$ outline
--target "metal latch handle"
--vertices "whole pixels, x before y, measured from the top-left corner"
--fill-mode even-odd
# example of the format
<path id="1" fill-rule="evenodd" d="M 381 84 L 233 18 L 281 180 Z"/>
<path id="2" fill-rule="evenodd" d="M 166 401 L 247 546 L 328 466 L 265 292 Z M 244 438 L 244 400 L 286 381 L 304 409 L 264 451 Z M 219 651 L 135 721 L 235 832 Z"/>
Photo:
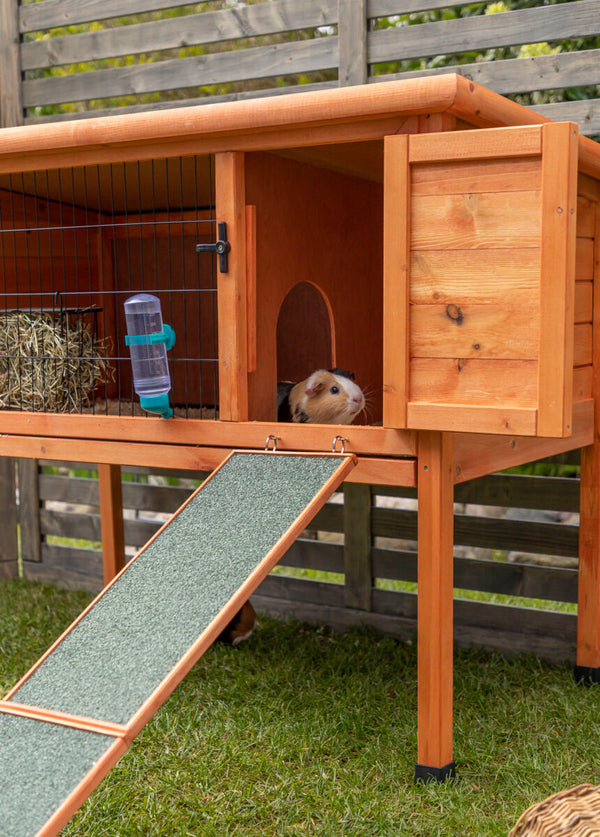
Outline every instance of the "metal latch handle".
<path id="1" fill-rule="evenodd" d="M 196 244 L 196 253 L 216 253 L 219 257 L 219 268 L 221 273 L 228 273 L 228 254 L 231 248 L 227 238 L 227 227 L 226 222 L 218 222 L 218 239 L 215 243 L 209 244 Z"/>

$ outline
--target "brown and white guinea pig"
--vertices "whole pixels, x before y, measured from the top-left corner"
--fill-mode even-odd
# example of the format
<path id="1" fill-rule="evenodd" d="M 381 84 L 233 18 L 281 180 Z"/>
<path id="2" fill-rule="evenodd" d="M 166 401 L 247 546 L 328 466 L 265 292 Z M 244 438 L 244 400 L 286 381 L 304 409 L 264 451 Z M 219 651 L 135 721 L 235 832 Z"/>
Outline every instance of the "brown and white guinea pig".
<path id="1" fill-rule="evenodd" d="M 355 382 L 353 373 L 337 368 L 329 370 L 321 369 L 314 372 L 306 379 L 298 383 L 290 382 L 277 382 L 278 421 L 286 422 L 340 424 L 345 425 L 351 423 L 359 412 L 365 408 L 365 400 L 362 390 Z"/>

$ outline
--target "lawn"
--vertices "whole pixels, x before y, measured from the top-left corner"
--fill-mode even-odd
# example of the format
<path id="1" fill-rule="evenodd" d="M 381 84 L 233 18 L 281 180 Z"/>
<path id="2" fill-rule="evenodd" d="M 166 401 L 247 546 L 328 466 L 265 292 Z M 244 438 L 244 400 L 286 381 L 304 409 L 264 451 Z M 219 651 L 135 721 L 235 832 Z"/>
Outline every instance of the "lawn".
<path id="1" fill-rule="evenodd" d="M 218 646 L 211 648 L 62 833 L 63 837 L 243 837 L 300 835 L 426 837 L 506 835 L 522 811 L 532 803 L 581 782 L 600 782 L 600 689 L 575 686 L 569 667 L 543 664 L 531 658 L 509 660 L 477 651 L 455 652 L 455 749 L 458 779 L 443 785 L 414 786 L 412 778 L 416 756 L 416 646 L 360 629 L 337 635 L 327 630 L 261 618 L 254 638 L 237 648 Z M 20 581 L 0 583 L 0 688 L 5 692 L 85 605 L 88 597 Z"/>

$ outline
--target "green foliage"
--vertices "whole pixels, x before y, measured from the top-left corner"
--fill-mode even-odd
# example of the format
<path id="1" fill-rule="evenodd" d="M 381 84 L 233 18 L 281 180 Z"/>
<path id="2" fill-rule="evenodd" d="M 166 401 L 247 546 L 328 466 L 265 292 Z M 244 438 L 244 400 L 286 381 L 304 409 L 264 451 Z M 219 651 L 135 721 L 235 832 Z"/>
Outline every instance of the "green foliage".
<path id="1" fill-rule="evenodd" d="M 58 66 L 27 72 L 27 79 L 47 78 L 114 68 L 138 66 L 176 58 L 189 58 L 221 52 L 300 40 L 313 39 L 331 34 L 318 28 L 294 32 L 246 38 L 203 45 L 189 46 Z M 34 113 L 39 116 L 108 108 L 116 108 L 143 104 L 150 105 L 157 102 L 185 100 L 194 97 L 221 96 L 240 92 L 311 83 L 335 78 L 335 72 L 299 74 L 235 83 L 205 85 L 200 88 L 184 88 L 136 95 L 122 96 L 34 108 Z M 28 34 L 25 39 L 32 40 L 46 39 L 101 31 L 124 26 L 181 17 L 266 2 L 271 0 L 211 0 L 158 11 L 64 27 Z"/>
<path id="2" fill-rule="evenodd" d="M 560 52 L 571 52 L 600 47 L 600 37 L 594 37 L 564 40 L 557 43 L 533 43 L 520 46 L 489 49 L 481 51 L 471 51 L 458 54 L 446 54 L 404 61 L 390 62 L 379 64 L 374 69 L 375 74 L 382 75 L 419 70 L 447 67 L 505 59 L 521 58 L 556 54 Z M 525 9 L 543 5 L 552 5 L 573 0 L 547 0 L 543 4 L 536 0 L 498 0 L 498 2 L 472 4 L 403 15 L 380 19 L 375 25 L 375 29 L 404 26 L 411 26 L 483 15 L 495 14 Z M 586 99 L 598 96 L 600 92 L 600 85 L 540 91 L 524 94 L 518 94 L 508 97 L 525 105 L 540 105 L 544 103 Z"/>

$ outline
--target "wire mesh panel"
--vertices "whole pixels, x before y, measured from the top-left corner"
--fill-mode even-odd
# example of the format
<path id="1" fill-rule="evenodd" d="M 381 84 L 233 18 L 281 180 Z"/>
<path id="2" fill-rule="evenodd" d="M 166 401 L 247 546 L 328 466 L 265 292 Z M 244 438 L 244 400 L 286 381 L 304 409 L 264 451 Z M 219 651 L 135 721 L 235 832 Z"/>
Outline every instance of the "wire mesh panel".
<path id="1" fill-rule="evenodd" d="M 216 256 L 196 253 L 196 244 L 216 241 L 217 234 L 213 192 L 213 167 L 211 157 L 181 157 L 7 174 L 0 177 L 0 260 L 2 304 L 0 311 L 0 408 L 50 412 L 90 412 L 96 414 L 142 415 L 133 387 L 123 305 L 128 297 L 143 290 L 160 298 L 164 321 L 174 328 L 178 339 L 169 357 L 172 386 L 171 398 L 176 414 L 188 417 L 215 417 L 218 409 Z"/>

